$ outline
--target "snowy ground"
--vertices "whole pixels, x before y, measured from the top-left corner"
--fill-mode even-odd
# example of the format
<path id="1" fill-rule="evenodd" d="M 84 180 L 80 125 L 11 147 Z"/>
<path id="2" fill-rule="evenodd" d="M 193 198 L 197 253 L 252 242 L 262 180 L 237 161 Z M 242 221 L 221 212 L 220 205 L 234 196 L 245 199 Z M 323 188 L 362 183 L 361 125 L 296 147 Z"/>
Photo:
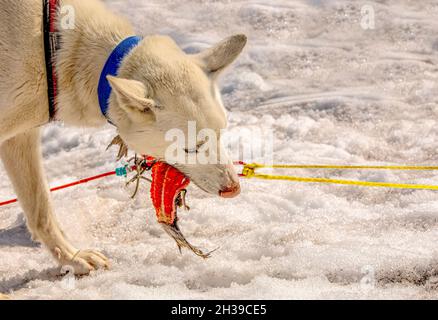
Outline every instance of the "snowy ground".
<path id="1" fill-rule="evenodd" d="M 243 196 L 229 201 L 207 196 L 193 186 L 188 196 L 193 211 L 181 214 L 181 227 L 190 241 L 205 248 L 221 247 L 210 260 L 204 261 L 185 251 L 179 256 L 172 240 L 157 225 L 146 188 L 143 196 L 132 202 L 120 178 L 109 178 L 100 182 L 54 194 L 57 214 L 66 232 L 78 246 L 102 249 L 112 260 L 112 269 L 71 282 L 56 276 L 59 271 L 46 252 L 31 242 L 24 228 L 22 210 L 16 205 L 0 210 L 0 292 L 12 292 L 17 299 L 51 298 L 90 299 L 108 298 L 137 299 L 229 298 L 233 299 L 388 298 L 438 298 L 438 193 L 431 191 L 408 191 L 272 182 L 243 181 Z M 163 33 L 171 35 L 188 51 L 207 46 L 232 33 L 246 33 L 250 40 L 247 50 L 222 81 L 225 102 L 230 111 L 231 132 L 263 127 L 275 132 L 274 158 L 280 163 L 361 164 L 436 164 L 438 144 L 438 33 L 438 3 L 434 1 L 332 1 L 314 0 L 234 1 L 106 0 L 109 6 L 132 19 L 140 33 Z M 49 126 L 44 135 L 45 166 L 52 186 L 113 169 L 115 150 L 103 152 L 115 132 L 109 127 L 97 132 Z M 354 179 L 438 184 L 438 174 L 335 171 L 331 176 Z M 371 4 L 375 11 L 375 30 L 361 29 L 361 6 Z M 2 167 L 0 173 L 0 201 L 15 196 Z M 301 171 L 294 174 L 325 176 L 324 172 Z"/>

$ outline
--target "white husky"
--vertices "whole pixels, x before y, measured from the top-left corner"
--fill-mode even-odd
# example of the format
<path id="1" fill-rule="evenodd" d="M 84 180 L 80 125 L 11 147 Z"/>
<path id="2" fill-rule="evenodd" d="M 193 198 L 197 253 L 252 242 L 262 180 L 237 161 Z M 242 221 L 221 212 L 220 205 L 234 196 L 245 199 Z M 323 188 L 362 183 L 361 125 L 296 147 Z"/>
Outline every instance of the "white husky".
<path id="1" fill-rule="evenodd" d="M 70 243 L 62 232 L 53 212 L 48 186 L 43 172 L 40 145 L 40 127 L 48 122 L 49 116 L 42 27 L 42 0 L 0 0 L 0 155 L 26 216 L 28 228 L 35 239 L 43 243 L 61 264 L 73 265 L 77 274 L 85 274 L 96 268 L 108 267 L 108 259 L 99 252 L 88 250 L 79 250 Z M 185 54 L 168 36 L 147 36 L 123 61 L 117 77 L 109 77 L 113 92 L 110 99 L 109 116 L 124 141 L 136 152 L 162 158 L 169 143 L 164 140 L 164 133 L 174 127 L 186 131 L 188 121 L 196 121 L 198 129 L 210 128 L 218 132 L 227 126 L 226 112 L 222 104 L 215 81 L 219 73 L 236 59 L 246 44 L 246 36 L 236 35 L 225 40 L 213 48 L 195 55 Z M 56 65 L 59 91 L 57 99 L 58 110 L 56 119 L 69 125 L 88 127 L 104 126 L 108 121 L 102 114 L 98 103 L 97 86 L 102 69 L 110 54 L 120 41 L 135 34 L 130 24 L 123 19 L 111 13 L 98 0 L 63 0 L 60 4 L 74 7 L 75 24 L 73 29 L 63 30 L 61 26 L 62 47 L 58 53 Z M 186 174 L 202 189 L 210 193 L 231 197 L 237 195 L 240 190 L 237 176 L 229 160 L 228 164 L 206 165 L 189 165 L 179 164 L 178 168 Z"/>

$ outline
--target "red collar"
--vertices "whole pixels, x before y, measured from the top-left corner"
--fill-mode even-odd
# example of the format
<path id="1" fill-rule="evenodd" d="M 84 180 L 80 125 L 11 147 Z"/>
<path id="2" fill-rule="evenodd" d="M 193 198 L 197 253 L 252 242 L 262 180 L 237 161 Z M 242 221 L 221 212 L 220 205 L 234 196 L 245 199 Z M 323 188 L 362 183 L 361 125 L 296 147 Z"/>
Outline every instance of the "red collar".
<path id="1" fill-rule="evenodd" d="M 59 0 L 43 0 L 43 21 L 45 58 L 48 94 L 49 116 L 50 121 L 55 120 L 56 114 L 56 100 L 58 92 L 56 70 L 56 53 L 59 48 L 59 34 L 57 30 L 56 20 L 59 6 Z"/>

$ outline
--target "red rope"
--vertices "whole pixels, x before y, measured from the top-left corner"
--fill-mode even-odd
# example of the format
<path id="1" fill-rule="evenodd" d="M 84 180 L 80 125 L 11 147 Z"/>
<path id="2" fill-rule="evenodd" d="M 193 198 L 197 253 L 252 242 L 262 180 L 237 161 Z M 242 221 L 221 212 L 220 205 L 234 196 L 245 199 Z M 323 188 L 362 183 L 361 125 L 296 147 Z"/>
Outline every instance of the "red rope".
<path id="1" fill-rule="evenodd" d="M 113 171 L 87 178 L 71 183 L 53 188 L 49 191 L 53 192 L 61 190 L 72 187 L 78 185 L 87 183 L 96 180 L 111 176 L 116 175 L 116 171 Z M 0 202 L 0 207 L 4 206 L 18 202 L 18 199 L 12 199 L 14 200 L 9 200 L 4 202 Z"/>
<path id="2" fill-rule="evenodd" d="M 234 165 L 239 166 L 245 166 L 248 164 L 243 161 L 234 161 Z M 243 177 L 246 176 L 242 173 L 239 173 L 238 175 L 239 177 Z"/>
<path id="3" fill-rule="evenodd" d="M 52 188 L 50 191 L 53 192 L 61 190 L 75 186 L 82 184 L 83 184 L 96 180 L 111 176 L 116 175 L 116 171 L 112 171 L 110 172 L 104 173 L 102 174 L 87 178 L 74 182 L 64 185 Z M 5 202 L 0 202 L 0 207 L 12 204 L 18 202 L 18 199 L 11 199 L 13 200 L 3 201 Z M 242 161 L 237 161 L 233 163 L 236 165 L 246 165 L 246 163 Z M 135 171 L 136 166 L 132 166 L 131 169 Z M 238 176 L 242 176 L 241 174 Z"/>
<path id="4" fill-rule="evenodd" d="M 11 200 L 3 202 L 0 203 L 0 207 L 3 206 L 4 206 L 18 202 L 18 200 L 16 199 L 12 199 L 14 200 Z"/>

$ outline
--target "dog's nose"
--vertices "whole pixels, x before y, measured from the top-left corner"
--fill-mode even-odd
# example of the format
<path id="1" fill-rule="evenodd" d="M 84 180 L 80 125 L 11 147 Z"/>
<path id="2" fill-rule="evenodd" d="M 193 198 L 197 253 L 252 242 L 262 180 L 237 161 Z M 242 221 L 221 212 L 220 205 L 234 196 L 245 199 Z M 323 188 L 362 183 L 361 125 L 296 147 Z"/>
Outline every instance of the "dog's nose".
<path id="1" fill-rule="evenodd" d="M 233 183 L 232 185 L 219 192 L 219 195 L 224 198 L 233 198 L 239 195 L 241 191 L 240 184 L 238 183 Z"/>

